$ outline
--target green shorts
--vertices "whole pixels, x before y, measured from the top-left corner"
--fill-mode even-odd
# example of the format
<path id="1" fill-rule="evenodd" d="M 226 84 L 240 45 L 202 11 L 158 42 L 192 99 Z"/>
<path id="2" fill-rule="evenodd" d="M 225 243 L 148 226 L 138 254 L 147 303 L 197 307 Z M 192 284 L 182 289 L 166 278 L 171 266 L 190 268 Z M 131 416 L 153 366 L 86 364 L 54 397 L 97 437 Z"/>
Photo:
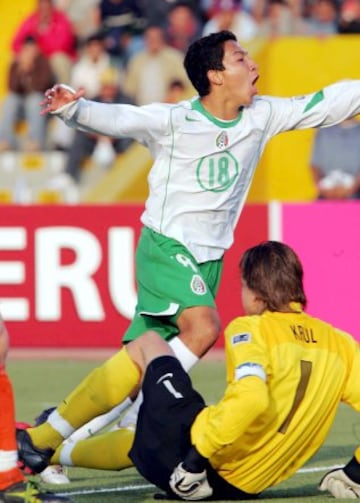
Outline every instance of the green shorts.
<path id="1" fill-rule="evenodd" d="M 220 282 L 223 265 L 223 259 L 198 264 L 190 252 L 180 242 L 157 233 L 145 227 L 142 231 L 136 253 L 136 272 L 138 300 L 134 317 L 123 338 L 123 342 L 128 342 L 138 337 L 150 329 L 154 329 L 167 341 L 179 333 L 177 325 L 177 318 L 184 309 L 196 306 L 206 306 L 215 307 L 215 298 Z"/>

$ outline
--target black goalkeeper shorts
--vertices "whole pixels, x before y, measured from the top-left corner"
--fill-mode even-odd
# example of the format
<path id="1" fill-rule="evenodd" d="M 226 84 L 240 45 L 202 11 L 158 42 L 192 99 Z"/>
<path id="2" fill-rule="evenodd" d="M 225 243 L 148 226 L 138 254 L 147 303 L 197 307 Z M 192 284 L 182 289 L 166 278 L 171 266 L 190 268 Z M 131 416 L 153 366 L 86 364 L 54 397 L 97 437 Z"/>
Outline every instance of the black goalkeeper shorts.
<path id="1" fill-rule="evenodd" d="M 203 399 L 199 393 L 193 389 L 190 378 L 176 358 L 171 356 L 162 356 L 152 361 L 147 368 L 142 386 L 143 396 L 143 402 L 139 411 L 134 442 L 129 455 L 140 473 L 149 481 L 165 491 L 169 490 L 169 479 L 173 470 L 184 458 L 191 446 L 190 437 L 190 428 L 198 412 L 204 408 L 205 404 Z"/>
<path id="2" fill-rule="evenodd" d="M 183 460 L 191 446 L 190 429 L 198 413 L 206 406 L 202 397 L 192 386 L 191 380 L 177 359 L 171 356 L 161 356 L 152 361 L 147 368 L 144 378 L 142 389 L 143 393 L 143 402 L 139 411 L 134 441 L 129 456 L 142 476 L 150 482 L 165 491 L 171 493 L 169 482 L 170 476 L 174 468 Z M 222 478 L 218 474 L 209 464 L 207 468 L 208 480 L 214 491 L 212 499 L 247 499 L 256 498 L 256 495 L 250 495 L 231 485 Z"/>

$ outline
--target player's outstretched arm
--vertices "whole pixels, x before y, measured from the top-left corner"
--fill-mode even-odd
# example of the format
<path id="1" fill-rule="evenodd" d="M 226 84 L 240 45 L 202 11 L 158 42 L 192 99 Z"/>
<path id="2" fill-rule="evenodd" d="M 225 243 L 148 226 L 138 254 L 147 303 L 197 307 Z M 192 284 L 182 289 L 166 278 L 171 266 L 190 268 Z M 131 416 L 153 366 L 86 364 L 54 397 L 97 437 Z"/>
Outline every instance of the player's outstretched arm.
<path id="1" fill-rule="evenodd" d="M 84 89 L 75 90 L 69 86 L 64 84 L 57 84 L 51 88 L 46 90 L 44 94 L 44 100 L 40 104 L 42 107 L 41 114 L 51 113 L 56 111 L 60 108 L 72 102 L 77 100 L 86 94 Z"/>
<path id="2" fill-rule="evenodd" d="M 349 463 L 342 468 L 327 472 L 320 482 L 319 489 L 322 491 L 327 491 L 338 499 L 356 499 L 360 498 L 360 465 L 354 456 Z"/>

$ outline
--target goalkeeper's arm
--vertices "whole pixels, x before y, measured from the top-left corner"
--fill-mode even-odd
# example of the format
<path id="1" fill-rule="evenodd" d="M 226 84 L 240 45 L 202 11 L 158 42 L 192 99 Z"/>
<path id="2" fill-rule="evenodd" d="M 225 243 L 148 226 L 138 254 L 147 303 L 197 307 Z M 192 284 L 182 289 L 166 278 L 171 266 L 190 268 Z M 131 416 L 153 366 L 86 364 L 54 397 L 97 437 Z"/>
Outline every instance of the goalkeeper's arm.
<path id="1" fill-rule="evenodd" d="M 355 499 L 360 498 L 360 464 L 354 456 L 347 465 L 340 469 L 333 470 L 325 474 L 320 483 L 319 489 L 322 491 L 329 491 L 335 498 L 342 499 Z"/>

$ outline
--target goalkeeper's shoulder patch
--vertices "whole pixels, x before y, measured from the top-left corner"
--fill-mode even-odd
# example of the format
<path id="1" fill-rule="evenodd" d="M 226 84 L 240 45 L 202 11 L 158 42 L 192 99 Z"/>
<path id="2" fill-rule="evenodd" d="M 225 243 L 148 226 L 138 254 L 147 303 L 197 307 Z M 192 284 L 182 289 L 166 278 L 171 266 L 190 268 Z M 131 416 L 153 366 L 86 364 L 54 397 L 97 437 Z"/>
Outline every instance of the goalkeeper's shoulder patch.
<path id="1" fill-rule="evenodd" d="M 265 382 L 266 382 L 266 374 L 265 370 L 261 364 L 255 363 L 247 362 L 236 367 L 235 372 L 235 380 L 239 380 L 246 377 L 252 376 L 256 376 L 260 378 Z"/>
<path id="2" fill-rule="evenodd" d="M 250 342 L 251 340 L 251 334 L 247 332 L 246 333 L 242 333 L 236 334 L 231 337 L 231 341 L 232 345 L 235 345 L 241 343 Z"/>

